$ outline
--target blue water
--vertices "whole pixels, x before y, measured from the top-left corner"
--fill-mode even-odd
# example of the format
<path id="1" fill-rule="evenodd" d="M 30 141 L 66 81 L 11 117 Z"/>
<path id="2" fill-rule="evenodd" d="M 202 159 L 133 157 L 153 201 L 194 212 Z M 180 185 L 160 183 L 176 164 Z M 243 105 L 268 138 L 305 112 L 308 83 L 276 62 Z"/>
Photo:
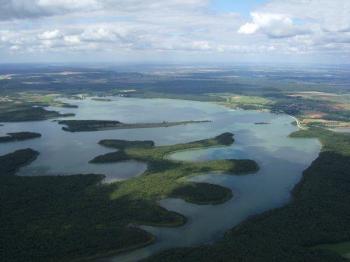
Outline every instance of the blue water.
<path id="1" fill-rule="evenodd" d="M 26 176 L 41 175 L 58 175 L 98 173 L 106 175 L 106 182 L 118 181 L 141 175 L 147 168 L 147 164 L 134 161 L 112 164 L 89 164 L 88 161 L 98 155 L 112 151 L 96 144 L 102 139 L 153 140 L 158 145 L 174 144 L 213 137 L 224 132 L 231 132 L 235 134 L 235 143 L 229 147 L 212 148 L 204 150 L 193 150 L 174 153 L 169 158 L 187 161 L 203 161 L 211 159 L 244 158 L 252 159 L 258 162 L 260 169 L 258 173 L 242 176 L 235 176 L 223 174 L 200 174 L 190 179 L 195 182 L 207 182 L 221 185 L 232 189 L 234 196 L 230 201 L 220 205 L 200 205 L 190 204 L 178 199 L 164 199 L 159 203 L 166 208 L 183 214 L 189 219 L 185 226 L 175 228 L 161 228 L 145 226 L 143 228 L 154 234 L 157 240 L 155 244 L 123 255 L 103 259 L 100 261 L 134 261 L 168 248 L 197 245 L 214 241 L 222 237 L 224 232 L 238 224 L 248 217 L 285 204 L 290 200 L 290 191 L 300 179 L 303 171 L 318 156 L 321 146 L 317 139 L 292 139 L 287 136 L 298 128 L 290 123 L 294 120 L 286 115 L 278 115 L 264 112 L 233 110 L 211 103 L 162 99 L 142 99 L 113 97 L 111 102 L 87 100 L 64 100 L 67 102 L 79 105 L 77 109 L 52 108 L 65 113 L 70 112 L 77 114 L 73 119 L 90 119 L 117 120 L 127 123 L 196 120 L 211 120 L 209 123 L 192 124 L 165 128 L 139 129 L 73 133 L 66 132 L 55 122 L 51 121 L 8 123 L 0 127 L 0 135 L 9 132 L 30 131 L 42 133 L 42 138 L 20 142 L 1 144 L 0 154 L 5 154 L 21 148 L 29 147 L 39 151 L 41 155 L 32 164 L 19 170 L 18 175 Z M 271 123 L 266 125 L 255 125 L 254 122 L 266 122 Z"/>

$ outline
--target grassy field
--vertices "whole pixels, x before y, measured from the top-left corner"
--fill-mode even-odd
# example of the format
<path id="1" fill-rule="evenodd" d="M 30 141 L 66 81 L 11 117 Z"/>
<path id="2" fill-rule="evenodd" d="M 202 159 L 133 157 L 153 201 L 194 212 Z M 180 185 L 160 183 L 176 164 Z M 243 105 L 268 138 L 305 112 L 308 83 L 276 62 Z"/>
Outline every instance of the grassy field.
<path id="1" fill-rule="evenodd" d="M 257 96 L 239 95 L 229 94 L 222 97 L 226 99 L 226 102 L 222 103 L 226 106 L 233 108 L 240 108 L 248 110 L 259 110 L 270 109 L 270 107 L 273 103 L 273 101 L 267 98 Z"/>
<path id="2" fill-rule="evenodd" d="M 79 106 L 69 104 L 62 102 L 57 98 L 61 97 L 61 95 L 57 93 L 41 93 L 25 92 L 21 92 L 17 95 L 20 95 L 15 99 L 24 102 L 42 106 L 52 106 L 59 107 L 72 108 L 76 108 Z"/>
<path id="3" fill-rule="evenodd" d="M 344 133 L 335 133 L 331 131 L 321 128 L 310 128 L 306 130 L 301 130 L 297 132 L 291 134 L 290 137 L 295 138 L 318 138 L 322 144 L 323 148 L 323 152 L 336 152 L 342 155 L 350 156 L 350 134 Z"/>
<path id="4" fill-rule="evenodd" d="M 336 243 L 341 244 L 350 240 L 350 226 L 349 222 L 350 212 L 349 206 L 350 200 L 349 190 L 350 186 L 350 135 L 340 134 L 317 128 L 295 132 L 291 137 L 315 137 L 320 139 L 323 145 L 323 149 L 319 156 L 304 173 L 302 180 L 293 191 L 293 201 L 284 207 L 270 211 L 252 218 L 227 232 L 223 240 L 212 245 L 190 248 L 181 248 L 166 251 L 151 257 L 146 261 L 245 261 L 249 262 L 264 261 L 284 261 L 288 262 L 303 261 L 313 262 L 346 261 L 336 250 L 328 248 L 322 249 L 313 247 L 325 244 Z"/>

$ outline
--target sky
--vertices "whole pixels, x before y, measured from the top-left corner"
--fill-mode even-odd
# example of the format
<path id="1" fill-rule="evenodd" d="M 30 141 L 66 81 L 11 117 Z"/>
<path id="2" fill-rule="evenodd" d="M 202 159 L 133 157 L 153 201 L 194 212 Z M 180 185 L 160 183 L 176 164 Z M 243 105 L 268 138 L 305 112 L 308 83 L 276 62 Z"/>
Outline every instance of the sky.
<path id="1" fill-rule="evenodd" d="M 161 0 L 0 0 L 0 63 L 33 62 L 88 62 L 135 63 L 231 63 L 250 62 L 273 63 L 325 63 L 337 64 L 350 63 L 350 0 Z"/>

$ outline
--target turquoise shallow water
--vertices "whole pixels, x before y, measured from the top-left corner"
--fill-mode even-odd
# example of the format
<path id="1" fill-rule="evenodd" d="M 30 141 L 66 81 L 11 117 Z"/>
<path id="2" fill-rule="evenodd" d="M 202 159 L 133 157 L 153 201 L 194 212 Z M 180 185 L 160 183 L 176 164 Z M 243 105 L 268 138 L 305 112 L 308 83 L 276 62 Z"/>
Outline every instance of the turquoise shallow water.
<path id="1" fill-rule="evenodd" d="M 60 111 L 77 113 L 75 119 L 93 119 L 118 120 L 126 123 L 194 120 L 212 120 L 210 123 L 193 124 L 166 128 L 138 129 L 75 133 L 64 132 L 56 122 L 48 121 L 35 122 L 7 123 L 0 128 L 0 133 L 24 131 L 42 132 L 43 137 L 39 139 L 0 145 L 0 154 L 8 153 L 20 148 L 30 147 L 41 152 L 39 158 L 27 167 L 20 169 L 18 175 L 28 176 L 33 175 L 62 175 L 82 173 L 96 173 L 105 174 L 107 182 L 126 179 L 139 175 L 146 169 L 146 164 L 133 161 L 106 165 L 93 165 L 88 163 L 93 157 L 111 151 L 98 145 L 97 141 L 103 139 L 153 140 L 159 145 L 180 143 L 212 137 L 225 132 L 234 132 L 236 141 L 233 146 L 216 148 L 178 152 L 168 157 L 186 161 L 204 161 L 209 159 L 246 158 L 256 160 L 262 169 L 257 173 L 244 176 L 233 176 L 222 174 L 203 174 L 190 179 L 193 181 L 215 183 L 231 188 L 234 194 L 233 199 L 221 205 L 207 205 L 201 206 L 190 204 L 178 199 L 164 199 L 159 203 L 164 207 L 181 213 L 189 218 L 188 223 L 178 228 L 142 227 L 157 236 L 157 242 L 153 245 L 119 256 L 104 259 L 100 261 L 134 261 L 164 249 L 175 247 L 197 245 L 214 241 L 222 237 L 223 233 L 248 217 L 285 204 L 290 200 L 290 191 L 300 179 L 303 171 L 317 156 L 320 150 L 320 143 L 314 139 L 292 139 L 287 136 L 298 128 L 290 123 L 294 120 L 286 115 L 279 115 L 263 112 L 232 110 L 210 103 L 177 100 L 155 99 L 113 98 L 112 102 L 94 101 L 89 99 L 83 100 L 65 100 L 78 105 L 79 109 L 59 109 Z M 254 122 L 268 122 L 268 125 L 255 125 Z"/>

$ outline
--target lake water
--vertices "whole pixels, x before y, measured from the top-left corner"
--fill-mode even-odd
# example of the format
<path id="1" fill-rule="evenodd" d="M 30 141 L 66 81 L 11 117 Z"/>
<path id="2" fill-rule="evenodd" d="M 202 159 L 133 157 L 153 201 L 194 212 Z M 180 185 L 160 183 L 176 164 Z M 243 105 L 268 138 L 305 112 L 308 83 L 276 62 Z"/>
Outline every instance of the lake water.
<path id="1" fill-rule="evenodd" d="M 130 161 L 121 163 L 96 165 L 88 163 L 93 157 L 112 151 L 96 144 L 102 139 L 154 140 L 157 146 L 209 138 L 225 132 L 234 132 L 236 141 L 232 146 L 202 150 L 193 150 L 174 153 L 170 158 L 188 161 L 203 161 L 211 159 L 246 158 L 256 160 L 260 166 L 260 171 L 255 174 L 236 176 L 221 174 L 204 174 L 190 179 L 196 182 L 207 182 L 222 185 L 232 189 L 235 196 L 229 201 L 220 205 L 198 205 L 190 204 L 178 199 L 165 199 L 160 202 L 162 206 L 185 215 L 189 219 L 185 226 L 174 228 L 142 227 L 157 236 L 156 244 L 125 254 L 100 260 L 101 261 L 135 261 L 167 248 L 197 245 L 214 241 L 222 237 L 224 232 L 241 222 L 248 217 L 285 204 L 290 200 L 290 191 L 300 179 L 303 171 L 318 156 L 321 146 L 317 139 L 292 139 L 287 136 L 298 128 L 290 123 L 294 120 L 289 116 L 261 112 L 234 110 L 210 103 L 177 100 L 157 99 L 113 98 L 111 102 L 87 100 L 64 100 L 67 102 L 78 105 L 77 109 L 52 108 L 64 112 L 76 113 L 75 119 L 92 119 L 117 120 L 127 123 L 196 120 L 209 120 L 213 122 L 162 128 L 122 130 L 113 130 L 94 132 L 71 133 L 63 131 L 58 123 L 51 121 L 8 123 L 0 127 L 0 135 L 9 132 L 30 131 L 42 133 L 42 138 L 0 145 L 0 154 L 5 154 L 18 149 L 29 147 L 39 151 L 41 155 L 32 164 L 19 170 L 18 175 L 28 176 L 39 175 L 57 175 L 97 173 L 106 175 L 106 182 L 127 179 L 131 177 L 141 175 L 147 167 L 145 163 Z M 254 122 L 267 122 L 271 124 L 255 125 Z"/>

